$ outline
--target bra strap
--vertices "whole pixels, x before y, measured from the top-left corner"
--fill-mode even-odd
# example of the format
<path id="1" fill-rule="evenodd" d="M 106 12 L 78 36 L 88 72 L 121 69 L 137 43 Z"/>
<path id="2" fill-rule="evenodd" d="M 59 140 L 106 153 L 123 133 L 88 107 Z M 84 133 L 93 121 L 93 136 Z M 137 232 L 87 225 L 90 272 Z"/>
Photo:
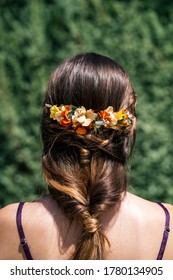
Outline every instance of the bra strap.
<path id="1" fill-rule="evenodd" d="M 162 203 L 158 202 L 158 205 L 160 205 L 164 211 L 165 213 L 166 220 L 165 221 L 165 226 L 163 234 L 162 242 L 160 248 L 157 258 L 157 260 L 162 260 L 165 250 L 167 243 L 170 230 L 169 225 L 170 227 L 170 215 L 168 210 L 167 209 Z"/>
<path id="2" fill-rule="evenodd" d="M 20 243 L 24 251 L 25 255 L 27 259 L 28 260 L 33 260 L 32 256 L 30 252 L 30 250 L 26 241 L 25 236 L 22 225 L 22 210 L 25 202 L 20 202 L 18 208 L 16 218 L 17 227 L 20 239 Z"/>

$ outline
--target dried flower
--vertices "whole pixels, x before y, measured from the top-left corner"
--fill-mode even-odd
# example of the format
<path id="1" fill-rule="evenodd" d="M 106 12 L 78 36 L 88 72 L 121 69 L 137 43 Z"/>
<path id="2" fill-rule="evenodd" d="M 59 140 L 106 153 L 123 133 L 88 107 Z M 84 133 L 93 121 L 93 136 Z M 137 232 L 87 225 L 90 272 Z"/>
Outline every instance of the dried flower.
<path id="1" fill-rule="evenodd" d="M 88 132 L 96 134 L 100 132 L 104 128 L 111 128 L 117 130 L 121 130 L 119 129 L 129 127 L 133 124 L 133 119 L 128 110 L 124 108 L 117 112 L 114 112 L 113 108 L 114 107 L 110 106 L 106 109 L 96 113 L 92 109 L 86 110 L 85 106 L 77 107 L 70 105 L 59 105 L 61 106 L 45 104 L 50 108 L 50 118 L 57 121 L 61 126 L 67 127 L 72 126 L 77 134 L 85 135 Z"/>

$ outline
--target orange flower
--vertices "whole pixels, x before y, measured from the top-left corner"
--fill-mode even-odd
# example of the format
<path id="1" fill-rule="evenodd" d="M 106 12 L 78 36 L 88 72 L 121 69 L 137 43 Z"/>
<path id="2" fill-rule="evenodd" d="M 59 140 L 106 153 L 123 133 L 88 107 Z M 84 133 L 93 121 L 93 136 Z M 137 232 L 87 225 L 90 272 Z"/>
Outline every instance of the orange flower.
<path id="1" fill-rule="evenodd" d="M 100 119 L 107 119 L 105 120 L 111 121 L 110 113 L 109 113 L 104 110 L 103 110 L 99 112 L 98 115 Z"/>
<path id="2" fill-rule="evenodd" d="M 71 123 L 72 122 L 70 118 L 69 120 L 68 114 L 69 116 L 69 111 L 71 110 L 71 106 L 67 106 L 69 105 L 65 106 L 65 110 L 63 111 L 62 112 L 61 116 L 60 125 L 65 126 L 69 126 Z"/>
<path id="3" fill-rule="evenodd" d="M 60 122 L 60 125 L 65 126 L 69 126 L 71 124 L 71 120 L 69 119 L 64 119 L 66 118 L 62 119 Z"/>
<path id="4" fill-rule="evenodd" d="M 78 134 L 80 135 L 84 135 L 88 132 L 87 131 L 84 127 L 79 127 L 74 131 Z"/>

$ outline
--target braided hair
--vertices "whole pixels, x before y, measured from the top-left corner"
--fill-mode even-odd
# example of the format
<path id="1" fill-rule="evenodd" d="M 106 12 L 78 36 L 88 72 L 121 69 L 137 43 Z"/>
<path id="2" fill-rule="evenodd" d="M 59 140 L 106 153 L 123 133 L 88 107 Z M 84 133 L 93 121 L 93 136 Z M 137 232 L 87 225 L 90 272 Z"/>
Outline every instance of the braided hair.
<path id="1" fill-rule="evenodd" d="M 100 219 L 101 215 L 112 207 L 117 205 L 117 212 L 121 201 L 122 194 L 127 190 L 128 182 L 126 171 L 126 164 L 132 149 L 134 140 L 134 133 L 128 130 L 123 130 L 103 129 L 99 134 L 95 135 L 88 133 L 85 135 L 77 135 L 72 127 L 63 127 L 49 117 L 50 111 L 44 104 L 72 104 L 77 107 L 82 105 L 87 109 L 92 109 L 97 112 L 111 106 L 117 111 L 124 107 L 128 109 L 131 115 L 135 116 L 135 109 L 136 97 L 128 76 L 120 65 L 109 58 L 104 56 L 92 53 L 87 53 L 74 56 L 68 59 L 58 66 L 50 78 L 45 96 L 43 107 L 43 113 L 41 125 L 41 132 L 43 144 L 42 164 L 44 175 L 48 184 L 50 193 L 69 220 L 75 219 L 80 222 L 82 229 L 81 235 L 76 245 L 74 253 L 70 258 L 84 260 L 91 259 L 96 260 L 106 259 L 106 255 L 107 249 L 110 245 L 104 229 Z"/>

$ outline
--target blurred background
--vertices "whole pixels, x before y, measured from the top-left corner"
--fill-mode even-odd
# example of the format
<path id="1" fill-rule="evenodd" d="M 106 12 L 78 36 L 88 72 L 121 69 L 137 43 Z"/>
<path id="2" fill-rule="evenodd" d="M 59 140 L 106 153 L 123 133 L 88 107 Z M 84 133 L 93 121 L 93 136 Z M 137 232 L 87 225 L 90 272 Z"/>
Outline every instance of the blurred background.
<path id="1" fill-rule="evenodd" d="M 41 145 L 39 127 L 42 101 L 48 80 L 51 73 L 59 62 L 72 55 L 83 52 L 95 52 L 111 57 L 124 67 L 130 76 L 138 96 L 137 117 L 137 135 L 135 151 L 130 164 L 131 173 L 130 178 L 130 191 L 150 200 L 168 202 L 173 204 L 173 1 L 165 0 L 149 1 L 125 0 L 22 0 L 0 0 L 1 11 L 0 24 L 0 160 L 0 207 L 10 203 L 25 200 L 31 200 L 39 197 L 45 188 L 40 165 Z"/>

